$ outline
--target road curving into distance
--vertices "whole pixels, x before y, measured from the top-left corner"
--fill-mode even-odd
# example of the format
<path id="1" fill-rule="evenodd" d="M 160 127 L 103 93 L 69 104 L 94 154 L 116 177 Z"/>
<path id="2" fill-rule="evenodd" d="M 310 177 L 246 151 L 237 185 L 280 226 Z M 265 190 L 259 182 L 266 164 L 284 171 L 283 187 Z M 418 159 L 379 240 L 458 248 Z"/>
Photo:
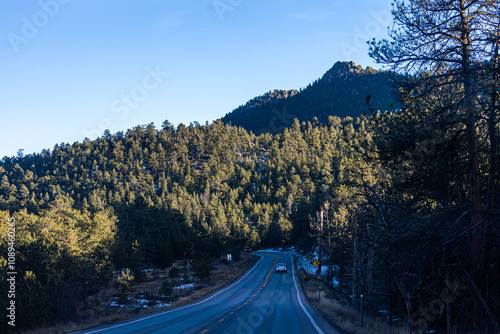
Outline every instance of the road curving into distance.
<path id="1" fill-rule="evenodd" d="M 282 253 L 255 252 L 261 258 L 256 264 L 232 284 L 209 295 L 197 302 L 152 314 L 145 315 L 134 319 L 77 333 L 99 334 L 106 333 L 168 333 L 247 334 L 251 333 L 262 334 L 329 333 L 340 334 L 323 317 L 310 306 L 302 292 L 295 274 L 293 261 L 290 255 Z M 288 274 L 277 274 L 273 271 L 277 263 L 285 263 L 289 269 Z"/>

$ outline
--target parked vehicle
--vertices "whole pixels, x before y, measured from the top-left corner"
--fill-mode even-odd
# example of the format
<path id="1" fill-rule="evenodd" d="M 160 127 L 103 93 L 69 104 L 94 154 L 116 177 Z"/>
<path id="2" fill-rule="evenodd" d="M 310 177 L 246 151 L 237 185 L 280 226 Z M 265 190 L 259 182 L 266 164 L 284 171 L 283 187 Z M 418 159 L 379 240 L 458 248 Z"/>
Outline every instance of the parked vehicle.
<path id="1" fill-rule="evenodd" d="M 252 252 L 252 249 L 249 247 L 244 247 L 244 251 L 250 253 Z"/>

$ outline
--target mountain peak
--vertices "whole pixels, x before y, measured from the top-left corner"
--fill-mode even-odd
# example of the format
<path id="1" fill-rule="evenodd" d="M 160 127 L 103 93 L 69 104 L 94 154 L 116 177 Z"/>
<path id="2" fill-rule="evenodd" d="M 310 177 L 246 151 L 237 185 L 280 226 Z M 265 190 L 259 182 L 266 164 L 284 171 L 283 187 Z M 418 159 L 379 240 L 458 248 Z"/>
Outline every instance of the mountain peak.
<path id="1" fill-rule="evenodd" d="M 332 68 L 326 72 L 323 78 L 339 77 L 346 76 L 353 74 L 376 74 L 377 72 L 376 70 L 369 66 L 365 69 L 360 65 L 356 65 L 353 61 L 345 62 L 339 61 L 334 64 Z"/>
<path id="2" fill-rule="evenodd" d="M 319 121 L 324 123 L 328 122 L 328 116 L 349 117 L 356 117 L 363 113 L 378 110 L 383 111 L 392 109 L 395 104 L 392 92 L 393 88 L 388 84 L 390 73 L 383 71 L 377 71 L 370 67 L 364 68 L 352 62 L 337 62 L 323 76 L 299 91 L 274 90 L 254 98 L 221 118 L 223 122 L 242 127 L 257 134 L 264 132 L 276 133 L 291 125 L 294 117 L 301 121 L 309 121 L 316 117 Z M 369 94 L 371 98 L 369 107 L 366 103 L 366 98 Z"/>

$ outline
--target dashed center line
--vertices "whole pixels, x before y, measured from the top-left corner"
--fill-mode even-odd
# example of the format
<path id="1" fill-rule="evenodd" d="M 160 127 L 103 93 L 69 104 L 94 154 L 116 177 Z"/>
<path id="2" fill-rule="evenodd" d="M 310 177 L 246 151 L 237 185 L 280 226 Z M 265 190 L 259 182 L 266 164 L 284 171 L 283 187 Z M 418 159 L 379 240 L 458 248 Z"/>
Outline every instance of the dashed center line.
<path id="1" fill-rule="evenodd" d="M 276 257 L 275 261 L 264 282 L 259 288 L 253 296 L 254 298 L 250 298 L 249 300 L 237 307 L 237 309 L 241 309 L 242 307 L 246 305 L 254 299 L 257 295 L 262 289 L 262 288 L 266 287 L 267 284 L 273 271 L 278 259 L 278 257 Z M 217 321 L 220 323 L 221 323 L 225 321 L 225 319 L 223 318 Z M 205 333 L 209 332 L 209 329 L 205 329 L 205 330 L 200 333 Z M 234 311 L 232 311 L 228 313 L 230 314 L 234 314 Z"/>

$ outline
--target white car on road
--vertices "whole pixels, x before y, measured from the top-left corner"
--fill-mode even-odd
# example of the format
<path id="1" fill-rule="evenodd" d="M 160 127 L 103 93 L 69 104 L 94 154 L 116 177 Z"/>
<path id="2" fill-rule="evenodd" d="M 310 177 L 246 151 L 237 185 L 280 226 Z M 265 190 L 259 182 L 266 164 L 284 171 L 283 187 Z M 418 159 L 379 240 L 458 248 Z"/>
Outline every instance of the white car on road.
<path id="1" fill-rule="evenodd" d="M 287 268 L 285 264 L 283 263 L 278 263 L 275 270 L 275 273 L 287 273 Z"/>

